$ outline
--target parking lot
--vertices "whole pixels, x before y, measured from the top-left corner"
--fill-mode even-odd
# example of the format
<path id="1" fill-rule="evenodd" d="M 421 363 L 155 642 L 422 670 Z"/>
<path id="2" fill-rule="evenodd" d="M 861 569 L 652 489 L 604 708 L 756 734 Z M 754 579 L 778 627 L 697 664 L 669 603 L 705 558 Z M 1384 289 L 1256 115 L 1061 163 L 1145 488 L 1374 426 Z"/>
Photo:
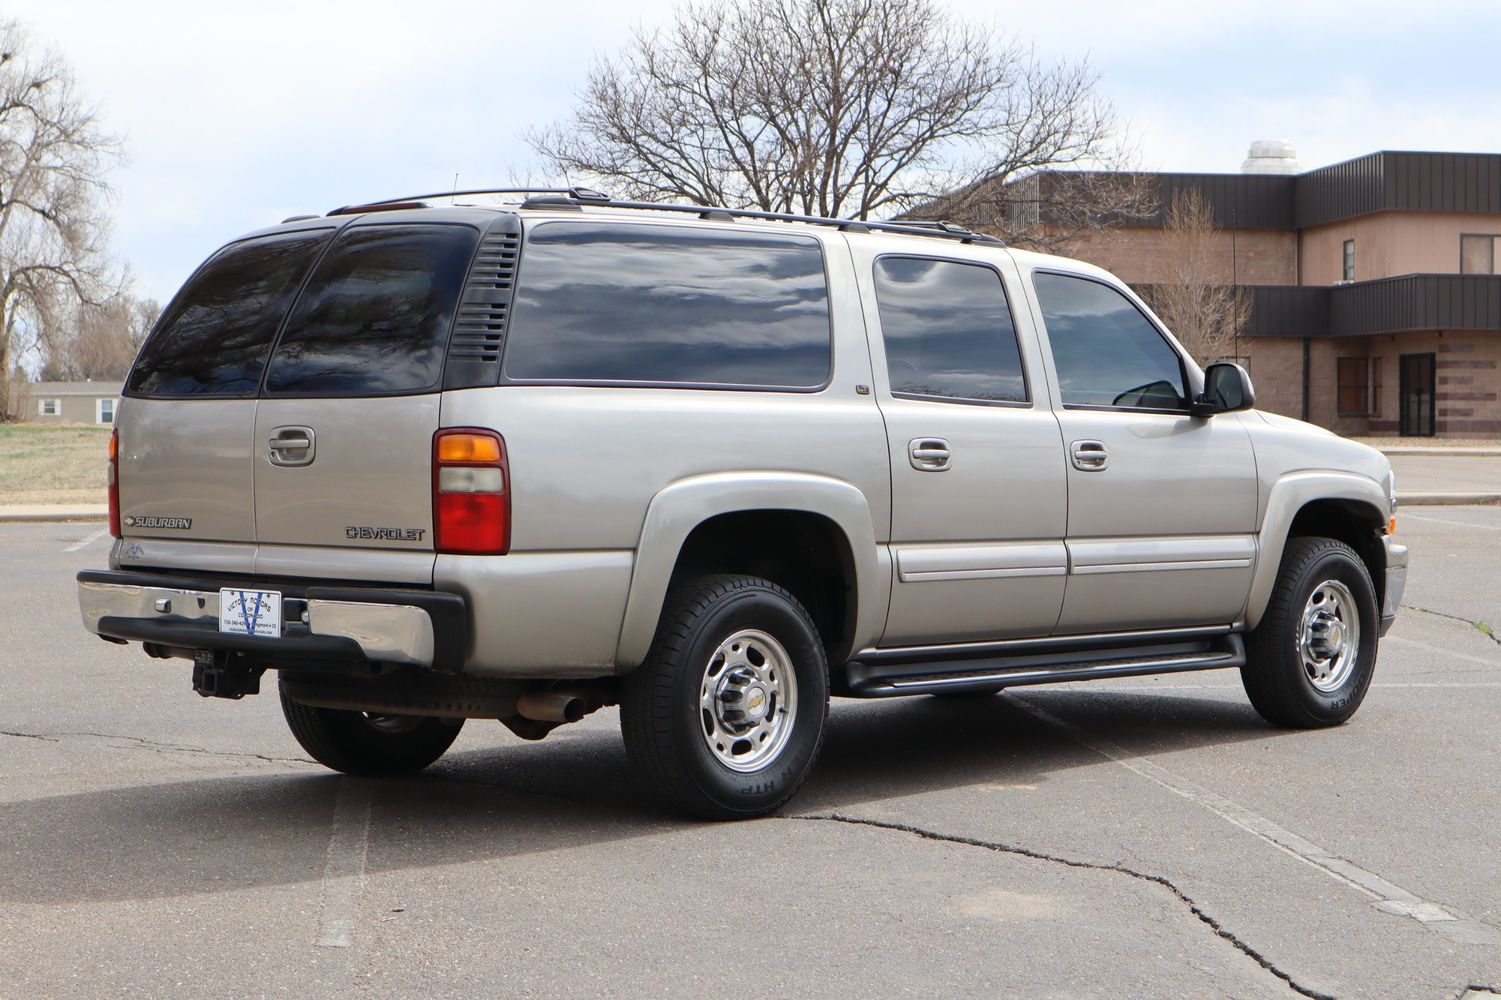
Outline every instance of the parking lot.
<path id="1" fill-rule="evenodd" d="M 1234 671 L 1015 690 L 989 699 L 834 702 L 824 756 L 811 782 L 782 817 L 732 825 L 679 822 L 645 802 L 628 766 L 611 709 L 533 745 L 493 722 L 471 721 L 447 758 L 414 780 L 374 781 L 338 777 L 309 762 L 284 727 L 274 693 L 236 703 L 197 698 L 186 661 L 157 661 L 88 636 L 79 625 L 72 574 L 107 558 L 98 524 L 0 525 L 0 942 L 0 994 L 7 997 L 226 996 L 1223 996 L 1454 997 L 1501 987 L 1501 643 L 1485 623 L 1501 624 L 1501 507 L 1428 507 L 1403 510 L 1398 531 L 1414 552 L 1405 609 L 1383 646 L 1375 683 L 1362 711 L 1342 729 L 1293 733 L 1267 728 L 1247 704 Z"/>

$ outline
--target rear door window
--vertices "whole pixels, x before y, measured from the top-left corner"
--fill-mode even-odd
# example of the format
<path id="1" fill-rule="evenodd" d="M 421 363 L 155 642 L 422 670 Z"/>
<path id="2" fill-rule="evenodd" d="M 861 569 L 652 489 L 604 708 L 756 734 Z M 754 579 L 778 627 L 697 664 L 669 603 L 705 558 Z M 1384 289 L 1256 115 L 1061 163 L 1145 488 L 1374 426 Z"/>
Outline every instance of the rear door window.
<path id="1" fill-rule="evenodd" d="M 175 299 L 144 346 L 128 378 L 125 392 L 130 395 L 169 397 L 215 396 L 226 397 L 253 397 L 257 391 L 274 336 L 299 286 L 332 231 L 295 233 L 244 240 L 222 249 L 203 265 Z"/>
<path id="2" fill-rule="evenodd" d="M 402 225 L 353 227 L 340 235 L 320 262 L 297 301 L 270 362 L 265 385 L 268 394 L 318 396 L 403 394 L 436 389 L 441 378 L 448 337 L 459 297 L 480 233 L 467 225 Z"/>
<path id="3" fill-rule="evenodd" d="M 827 285 L 820 243 L 812 237 L 758 232 L 740 234 L 684 227 L 558 222 L 539 225 L 526 238 L 504 360 L 504 374 L 511 380 L 587 383 L 669 384 L 809 390 L 825 385 L 831 372 L 831 329 Z"/>
<path id="4" fill-rule="evenodd" d="M 1119 291 L 1097 280 L 1036 271 L 1033 280 L 1054 360 L 1064 405 L 1178 410 L 1187 407 L 1182 359 L 1145 315 Z"/>
<path id="5" fill-rule="evenodd" d="M 994 270 L 980 265 L 922 258 L 882 257 L 875 264 L 875 283 L 889 378 L 894 395 L 972 402 L 1027 402 L 1027 390 L 1017 337 L 1001 278 Z"/>

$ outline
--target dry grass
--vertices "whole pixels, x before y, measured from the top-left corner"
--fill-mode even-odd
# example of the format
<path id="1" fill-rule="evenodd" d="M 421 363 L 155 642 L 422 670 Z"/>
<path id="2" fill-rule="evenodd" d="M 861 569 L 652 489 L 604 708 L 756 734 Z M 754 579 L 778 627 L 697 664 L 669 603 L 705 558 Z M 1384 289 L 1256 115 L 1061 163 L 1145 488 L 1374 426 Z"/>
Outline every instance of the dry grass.
<path id="1" fill-rule="evenodd" d="M 0 423 L 0 504 L 104 503 L 106 456 L 109 427 L 83 424 Z"/>

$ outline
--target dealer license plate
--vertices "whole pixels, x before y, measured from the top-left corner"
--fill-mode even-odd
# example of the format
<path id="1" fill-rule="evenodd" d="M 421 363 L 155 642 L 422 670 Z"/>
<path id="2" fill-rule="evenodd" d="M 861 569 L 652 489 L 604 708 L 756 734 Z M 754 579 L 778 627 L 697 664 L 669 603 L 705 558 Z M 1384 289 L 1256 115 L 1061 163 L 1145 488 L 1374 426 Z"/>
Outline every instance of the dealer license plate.
<path id="1" fill-rule="evenodd" d="M 252 636 L 277 637 L 282 636 L 282 596 L 280 592 L 255 590 L 221 589 L 219 631 L 225 633 Z"/>

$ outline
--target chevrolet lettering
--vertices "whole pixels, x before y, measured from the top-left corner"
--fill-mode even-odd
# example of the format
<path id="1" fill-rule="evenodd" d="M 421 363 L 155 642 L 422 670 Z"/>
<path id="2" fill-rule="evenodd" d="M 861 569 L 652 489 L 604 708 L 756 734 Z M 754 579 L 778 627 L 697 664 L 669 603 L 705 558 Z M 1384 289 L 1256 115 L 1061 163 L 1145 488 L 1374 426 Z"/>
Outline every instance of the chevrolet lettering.
<path id="1" fill-rule="evenodd" d="M 149 670 L 176 659 L 204 697 L 253 696 L 269 670 L 289 729 L 313 757 L 336 771 L 377 776 L 419 771 L 442 756 L 467 720 L 496 720 L 528 741 L 616 705 L 625 745 L 648 790 L 674 809 L 706 818 L 752 818 L 782 808 L 813 769 L 832 699 L 940 695 L 983 699 L 1012 686 L 1194 670 L 1237 670 L 1251 704 L 1268 724 L 1295 729 L 1343 724 L 1361 705 L 1404 590 L 1409 553 L 1397 538 L 1395 477 L 1379 451 L 1257 408 L 1250 375 L 1236 363 L 1197 364 L 1138 296 L 1110 273 L 1079 261 L 1017 250 L 955 225 L 847 220 L 625 202 L 577 188 L 441 193 L 348 207 L 245 234 L 212 253 L 162 313 L 126 377 L 109 451 L 110 564 L 77 575 L 83 625 L 106 640 L 143 645 Z"/>

